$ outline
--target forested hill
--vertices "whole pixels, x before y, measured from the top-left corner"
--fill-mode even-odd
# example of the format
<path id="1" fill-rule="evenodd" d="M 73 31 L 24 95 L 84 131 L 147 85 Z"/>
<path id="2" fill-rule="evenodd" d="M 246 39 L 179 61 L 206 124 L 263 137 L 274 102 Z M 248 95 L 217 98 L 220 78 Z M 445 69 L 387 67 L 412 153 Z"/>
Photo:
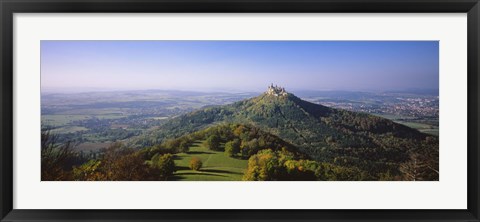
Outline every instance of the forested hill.
<path id="1" fill-rule="evenodd" d="M 207 108 L 195 111 L 175 118 L 162 125 L 156 130 L 138 139 L 137 144 L 150 145 L 159 143 L 167 138 L 174 138 L 203 129 L 214 124 L 227 122 L 232 123 L 249 124 L 274 135 L 298 147 L 299 151 L 307 155 L 313 160 L 340 164 L 346 166 L 355 166 L 374 174 L 381 170 L 397 171 L 400 163 L 406 163 L 410 161 L 417 163 L 421 161 L 434 171 L 438 173 L 438 137 L 423 134 L 416 130 L 380 117 L 367 114 L 335 109 L 312 103 L 302 100 L 291 93 L 275 94 L 267 92 L 259 96 L 227 105 Z M 432 174 L 430 179 L 438 178 L 438 174 Z"/>

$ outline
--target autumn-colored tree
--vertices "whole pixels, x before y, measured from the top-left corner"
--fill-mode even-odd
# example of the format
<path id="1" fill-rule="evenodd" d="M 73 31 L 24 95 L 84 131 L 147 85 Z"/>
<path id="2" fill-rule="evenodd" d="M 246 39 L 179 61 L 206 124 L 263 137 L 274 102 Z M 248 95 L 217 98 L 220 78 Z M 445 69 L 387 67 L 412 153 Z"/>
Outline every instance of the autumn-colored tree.
<path id="1" fill-rule="evenodd" d="M 326 163 L 322 163 L 315 161 L 295 158 L 294 154 L 284 148 L 278 151 L 273 151 L 269 149 L 260 150 L 257 154 L 253 155 L 249 158 L 247 169 L 243 177 L 243 180 L 265 181 L 278 180 L 282 181 L 293 180 L 305 181 L 314 180 L 340 180 L 344 181 L 349 180 L 364 180 L 368 179 L 364 174 L 364 172 L 354 168 L 341 167 Z"/>
<path id="2" fill-rule="evenodd" d="M 196 171 L 200 170 L 203 164 L 201 160 L 197 157 L 192 157 L 190 161 L 189 165 L 191 169 Z"/>
<path id="3" fill-rule="evenodd" d="M 105 174 L 101 171 L 100 167 L 101 165 L 101 161 L 97 160 L 91 160 L 77 167 L 73 167 L 73 174 L 74 180 L 85 181 L 100 181 L 105 180 L 107 179 Z"/>
<path id="4" fill-rule="evenodd" d="M 121 181 L 155 180 L 161 180 L 165 178 L 161 176 L 160 171 L 156 168 L 148 165 L 143 158 L 144 154 L 125 147 L 120 143 L 112 143 L 104 152 L 103 157 L 98 160 L 90 161 L 78 167 L 74 167 L 74 175 L 76 180 L 98 180 Z"/>
<path id="5" fill-rule="evenodd" d="M 237 126 L 234 130 L 233 133 L 236 137 L 240 137 L 243 133 L 245 131 L 245 127 L 242 125 Z"/>
<path id="6" fill-rule="evenodd" d="M 263 181 L 274 180 L 274 175 L 275 168 L 279 167 L 278 159 L 277 159 L 275 154 L 272 150 L 268 149 L 266 150 L 262 150 L 249 158 L 248 165 L 247 169 L 244 175 L 243 180 Z"/>
<path id="7" fill-rule="evenodd" d="M 138 153 L 121 152 L 121 154 L 114 159 L 108 159 L 106 158 L 103 162 L 105 167 L 108 180 L 122 181 L 139 180 L 157 180 L 154 176 L 150 174 L 150 168 L 143 163 L 145 162 Z"/>

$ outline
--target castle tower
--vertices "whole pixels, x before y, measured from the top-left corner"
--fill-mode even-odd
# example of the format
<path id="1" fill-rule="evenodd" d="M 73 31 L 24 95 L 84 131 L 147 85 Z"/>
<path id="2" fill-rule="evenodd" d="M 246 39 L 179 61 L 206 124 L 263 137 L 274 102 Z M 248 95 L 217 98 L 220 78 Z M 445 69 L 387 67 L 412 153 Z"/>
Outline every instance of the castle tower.
<path id="1" fill-rule="evenodd" d="M 274 86 L 273 83 L 269 86 L 268 85 L 268 89 L 266 93 L 266 94 L 276 96 L 286 96 L 288 94 L 285 89 L 284 87 L 281 87 L 277 85 Z"/>

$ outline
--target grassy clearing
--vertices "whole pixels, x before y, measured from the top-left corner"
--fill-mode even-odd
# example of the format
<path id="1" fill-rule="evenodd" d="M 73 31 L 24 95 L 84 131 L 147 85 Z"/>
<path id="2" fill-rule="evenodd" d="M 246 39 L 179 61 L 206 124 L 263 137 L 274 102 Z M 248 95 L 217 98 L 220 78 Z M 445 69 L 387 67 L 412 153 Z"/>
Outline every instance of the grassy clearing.
<path id="1" fill-rule="evenodd" d="M 417 130 L 423 133 L 429 134 L 431 135 L 438 136 L 439 134 L 439 130 L 438 126 L 430 125 L 430 124 L 414 122 L 406 121 L 405 120 L 413 119 L 413 117 L 408 117 L 395 115 L 383 114 L 373 114 L 384 118 L 385 118 L 389 119 L 395 122 Z"/>
<path id="2" fill-rule="evenodd" d="M 398 121 L 397 122 L 399 123 L 407 126 L 411 128 L 418 129 L 433 129 L 434 127 L 428 124 L 414 122 Z"/>
<path id="3" fill-rule="evenodd" d="M 438 128 L 436 129 L 419 129 L 420 132 L 432 135 L 439 136 L 439 130 Z"/>
<path id="4" fill-rule="evenodd" d="M 421 132 L 424 133 L 436 136 L 440 135 L 439 134 L 439 128 L 436 126 L 431 125 L 422 123 L 412 122 L 400 121 L 396 121 L 396 122 L 412 128 L 416 129 Z"/>
<path id="5" fill-rule="evenodd" d="M 190 151 L 186 153 L 175 154 L 175 163 L 177 167 L 177 171 L 175 173 L 173 178 L 174 180 L 189 181 L 240 181 L 242 178 L 247 165 L 247 160 L 236 159 L 226 156 L 224 152 L 212 151 L 202 145 L 201 141 L 195 143 L 190 147 Z M 199 157 L 203 163 L 203 165 L 200 171 L 196 171 L 190 170 L 189 163 L 192 157 Z"/>

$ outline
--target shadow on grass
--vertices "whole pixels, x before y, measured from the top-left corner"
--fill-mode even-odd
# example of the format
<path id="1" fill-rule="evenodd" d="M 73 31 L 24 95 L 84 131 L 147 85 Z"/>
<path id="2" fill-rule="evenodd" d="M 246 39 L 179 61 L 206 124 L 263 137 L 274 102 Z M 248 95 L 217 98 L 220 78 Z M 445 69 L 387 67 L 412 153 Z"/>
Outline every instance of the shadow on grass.
<path id="1" fill-rule="evenodd" d="M 242 175 L 242 173 L 235 172 L 224 170 L 208 169 L 202 169 L 202 172 L 214 173 L 218 173 L 229 174 Z"/>
<path id="2" fill-rule="evenodd" d="M 176 171 L 185 170 L 190 170 L 190 168 L 189 167 L 181 166 L 176 166 L 175 169 Z"/>
<path id="3" fill-rule="evenodd" d="M 179 160 L 183 159 L 183 158 L 177 155 L 174 155 L 173 159 L 175 160 Z"/>
<path id="4" fill-rule="evenodd" d="M 187 178 L 178 175 L 174 175 L 172 176 L 171 176 L 167 179 L 170 181 L 176 181 L 184 179 L 185 179 Z"/>
<path id="5" fill-rule="evenodd" d="M 212 152 L 195 151 L 188 151 L 187 154 L 197 154 L 195 155 L 204 154 L 216 154 Z"/>
<path id="6" fill-rule="evenodd" d="M 211 173 L 207 173 L 204 171 L 199 171 L 197 172 L 187 172 L 183 173 L 183 172 L 179 174 L 172 176 L 175 177 L 180 177 L 188 175 L 202 176 L 206 176 L 223 177 L 228 177 L 224 175 L 213 174 Z"/>

